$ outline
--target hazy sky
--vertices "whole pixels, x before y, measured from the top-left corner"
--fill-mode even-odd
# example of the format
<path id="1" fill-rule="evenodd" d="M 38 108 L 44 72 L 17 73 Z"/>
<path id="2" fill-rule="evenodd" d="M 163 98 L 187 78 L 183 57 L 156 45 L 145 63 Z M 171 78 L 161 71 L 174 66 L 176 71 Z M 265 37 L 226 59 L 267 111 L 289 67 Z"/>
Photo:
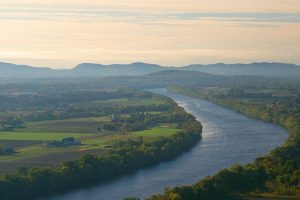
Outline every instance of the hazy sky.
<path id="1" fill-rule="evenodd" d="M 117 0 L 5 0 L 0 0 L 0 61 L 60 68 L 72 67 L 82 62 L 91 62 L 107 64 L 112 63 L 128 63 L 138 61 L 179 66 L 194 63 L 212 63 L 223 62 L 228 63 L 266 61 L 272 61 L 294 63 L 300 64 L 300 0 Z"/>

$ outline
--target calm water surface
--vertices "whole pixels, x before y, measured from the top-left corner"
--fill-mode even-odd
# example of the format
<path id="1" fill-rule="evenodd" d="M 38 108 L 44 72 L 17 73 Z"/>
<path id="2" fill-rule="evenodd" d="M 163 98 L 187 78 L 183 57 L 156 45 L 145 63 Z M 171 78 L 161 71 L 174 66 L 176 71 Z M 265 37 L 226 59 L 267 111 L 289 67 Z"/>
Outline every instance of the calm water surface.
<path id="1" fill-rule="evenodd" d="M 151 196 L 152 194 L 162 192 L 165 187 L 171 187 L 179 185 L 195 183 L 200 179 L 208 175 L 212 175 L 222 169 L 230 166 L 236 163 L 244 164 L 252 161 L 259 156 L 265 155 L 272 149 L 283 144 L 288 136 L 286 131 L 282 128 L 278 126 L 249 118 L 230 110 L 211 103 L 210 102 L 168 92 L 164 89 L 152 90 L 163 95 L 171 97 L 175 101 L 187 111 L 195 116 L 203 125 L 203 129 L 202 140 L 190 151 L 183 154 L 175 160 L 163 163 L 150 168 L 140 170 L 133 174 L 124 176 L 112 182 L 89 189 L 80 190 L 64 195 L 49 199 L 52 200 L 121 200 L 126 197 L 139 197 L 141 198 Z"/>

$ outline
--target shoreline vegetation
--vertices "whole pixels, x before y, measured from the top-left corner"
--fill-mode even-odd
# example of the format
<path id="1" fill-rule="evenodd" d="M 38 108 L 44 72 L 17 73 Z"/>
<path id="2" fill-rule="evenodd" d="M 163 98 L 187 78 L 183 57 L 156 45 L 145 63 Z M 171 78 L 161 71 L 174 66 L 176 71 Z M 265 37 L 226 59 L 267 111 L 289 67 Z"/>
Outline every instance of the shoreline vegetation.
<path id="1" fill-rule="evenodd" d="M 300 113 L 296 111 L 299 106 L 297 97 L 288 99 L 276 104 L 256 103 L 242 101 L 236 97 L 241 98 L 244 93 L 239 91 L 237 96 L 232 89 L 228 94 L 218 93 L 208 93 L 198 88 L 178 86 L 170 86 L 168 90 L 181 94 L 210 101 L 221 106 L 235 110 L 250 117 L 277 124 L 287 129 L 290 135 L 288 139 L 283 146 L 277 148 L 271 151 L 269 155 L 257 158 L 254 162 L 243 166 L 237 164 L 228 169 L 225 169 L 213 176 L 208 177 L 192 185 L 186 186 L 181 186 L 165 190 L 164 194 L 160 194 L 154 195 L 146 200 L 194 200 L 198 199 L 205 200 L 216 200 L 251 199 L 255 200 L 262 199 L 299 199 L 300 191 L 300 171 L 299 167 L 300 157 Z"/>
<path id="2" fill-rule="evenodd" d="M 161 136 L 153 140 L 147 140 L 143 137 L 145 133 L 125 140 L 117 141 L 108 147 L 108 152 L 97 155 L 87 154 L 76 160 L 72 161 L 65 161 L 60 165 L 56 167 L 50 167 L 20 168 L 18 171 L 0 176 L 0 192 L 2 200 L 25 200 L 50 197 L 72 191 L 80 188 L 93 186 L 99 184 L 104 183 L 125 174 L 132 173 L 137 170 L 176 158 L 177 156 L 193 147 L 201 138 L 202 128 L 201 123 L 196 120 L 195 117 L 187 113 L 172 100 L 168 98 L 168 102 L 170 110 L 162 113 L 155 113 L 152 115 L 140 113 L 134 114 L 141 120 L 135 121 L 131 128 L 142 131 L 155 126 L 160 123 L 173 124 L 178 130 L 175 134 L 163 136 Z M 134 120 L 132 116 L 129 120 Z"/>

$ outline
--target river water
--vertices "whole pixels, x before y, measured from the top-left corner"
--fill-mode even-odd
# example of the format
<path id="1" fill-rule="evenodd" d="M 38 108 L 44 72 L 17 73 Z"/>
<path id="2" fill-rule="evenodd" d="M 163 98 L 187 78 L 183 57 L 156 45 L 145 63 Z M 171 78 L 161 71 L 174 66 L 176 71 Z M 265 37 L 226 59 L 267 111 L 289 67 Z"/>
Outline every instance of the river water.
<path id="1" fill-rule="evenodd" d="M 50 200 L 121 200 L 126 197 L 138 197 L 142 198 L 150 196 L 155 193 L 159 193 L 163 191 L 165 187 L 172 187 L 178 185 L 190 184 L 194 183 L 208 175 L 212 175 L 224 168 L 230 167 L 233 164 L 237 163 L 244 164 L 252 161 L 259 156 L 266 155 L 270 150 L 283 144 L 288 136 L 286 130 L 276 125 L 252 119 L 228 109 L 216 105 L 207 101 L 168 92 L 164 89 L 152 90 L 152 91 L 172 98 L 175 101 L 187 111 L 192 114 L 202 123 L 203 127 L 202 140 L 191 150 L 181 155 L 177 159 L 159 164 L 153 167 L 140 170 L 133 174 L 127 175 L 108 183 L 93 188 L 80 190 L 49 199 Z"/>

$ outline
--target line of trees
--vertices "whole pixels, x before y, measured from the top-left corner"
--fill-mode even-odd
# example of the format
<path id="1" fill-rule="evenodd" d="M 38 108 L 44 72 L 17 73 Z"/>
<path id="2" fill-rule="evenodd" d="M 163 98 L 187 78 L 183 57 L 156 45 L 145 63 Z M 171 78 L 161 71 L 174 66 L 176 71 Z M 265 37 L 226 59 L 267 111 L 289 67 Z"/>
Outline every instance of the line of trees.
<path id="1" fill-rule="evenodd" d="M 0 131 L 14 131 L 14 129 L 18 128 L 22 128 L 23 126 L 23 121 L 19 119 L 21 118 L 19 118 L 10 116 L 7 116 L 3 114 L 0 117 Z"/>
<path id="2" fill-rule="evenodd" d="M 125 116 L 113 115 L 113 119 L 109 122 L 103 125 L 103 129 L 108 130 L 115 131 L 119 131 L 122 127 L 126 126 L 127 129 L 131 131 L 138 131 L 148 129 L 155 127 L 160 124 L 165 123 L 172 123 L 172 124 L 176 123 L 176 127 L 178 128 L 182 128 L 182 124 L 181 123 L 193 118 L 193 116 L 182 111 L 180 112 L 165 112 L 154 114 L 156 113 L 143 112 L 139 112 L 127 113 Z"/>

